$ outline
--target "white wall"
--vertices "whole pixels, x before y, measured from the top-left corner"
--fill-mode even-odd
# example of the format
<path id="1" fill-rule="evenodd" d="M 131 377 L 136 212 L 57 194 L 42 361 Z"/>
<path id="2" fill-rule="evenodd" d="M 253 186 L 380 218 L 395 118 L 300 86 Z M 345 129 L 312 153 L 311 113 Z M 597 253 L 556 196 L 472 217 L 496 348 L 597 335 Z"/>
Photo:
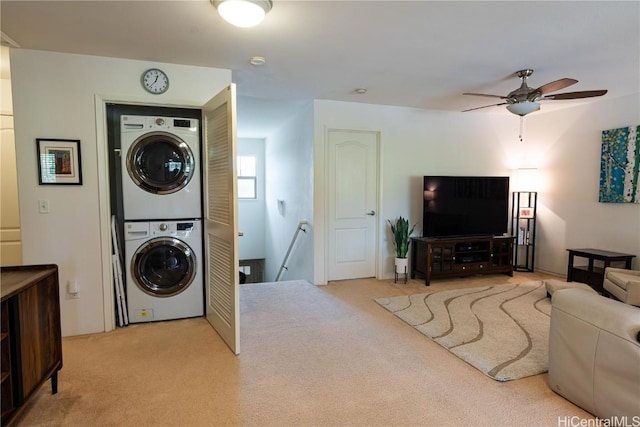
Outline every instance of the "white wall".
<path id="1" fill-rule="evenodd" d="M 302 219 L 310 222 L 305 227 L 306 233 L 300 232 L 287 264 L 288 269 L 282 273 L 281 280 L 303 279 L 313 283 L 313 242 L 314 236 L 313 213 L 313 107 L 311 103 L 299 109 L 297 113 L 266 139 L 266 250 L 265 281 L 274 281 L 298 224 Z M 278 200 L 284 201 L 284 209 L 279 209 Z"/>
<path id="2" fill-rule="evenodd" d="M 567 262 L 567 248 L 595 248 L 637 255 L 632 264 L 635 269 L 640 269 L 640 204 L 598 203 L 599 189 L 601 142 L 601 132 L 605 130 L 640 124 L 640 96 L 635 96 L 600 100 L 575 107 L 546 114 L 532 115 L 527 124 L 525 144 L 532 147 L 528 156 L 531 163 L 539 168 L 541 181 L 538 212 L 539 230 L 536 266 L 542 270 L 566 274 Z"/>
<path id="3" fill-rule="evenodd" d="M 324 247 L 326 229 L 325 156 L 326 134 L 328 129 L 349 129 L 380 131 L 380 208 L 377 216 L 379 232 L 377 278 L 393 278 L 393 249 L 386 221 L 401 215 L 410 219 L 411 223 L 418 223 L 414 234 L 419 235 L 422 229 L 422 176 L 430 175 L 509 175 L 508 164 L 514 142 L 510 138 L 512 117 L 488 114 L 468 114 L 432 111 L 409 108 L 327 101 L 315 101 L 315 149 L 314 167 L 316 172 L 314 202 L 315 239 L 314 246 L 314 257 L 316 268 L 314 272 L 314 284 L 326 283 L 326 273 L 324 269 Z"/>
<path id="4" fill-rule="evenodd" d="M 301 111 L 266 140 L 266 227 L 265 252 L 269 255 L 265 280 L 273 280 L 299 221 L 306 218 L 310 223 L 293 252 L 283 279 L 305 279 L 317 284 L 325 283 L 324 259 L 325 223 L 325 135 L 329 128 L 379 131 L 381 135 L 381 207 L 377 222 L 380 230 L 378 278 L 392 278 L 393 256 L 385 219 L 407 214 L 413 222 L 421 222 L 421 178 L 427 174 L 476 175 L 506 175 L 515 167 L 539 166 L 545 183 L 540 192 L 539 227 L 536 267 L 563 275 L 566 271 L 566 247 L 596 247 L 640 255 L 640 205 L 603 205 L 597 202 L 599 169 L 600 131 L 640 123 L 640 100 L 635 96 L 617 99 L 605 99 L 574 108 L 526 116 L 525 143 L 518 142 L 519 118 L 509 115 L 444 112 L 319 100 Z M 80 284 L 80 298 L 75 300 L 61 294 L 63 330 L 65 336 L 108 330 L 112 313 L 103 312 L 111 293 L 103 291 L 103 282 L 110 277 L 110 265 L 103 266 L 109 238 L 106 139 L 102 107 L 103 101 L 190 107 L 199 106 L 232 81 L 228 70 L 34 51 L 13 49 L 11 59 L 20 206 L 25 264 L 54 263 L 60 266 L 61 285 L 74 278 Z M 82 147 L 83 186 L 38 186 L 35 139 L 40 137 L 81 139 Z M 172 88 L 164 95 L 156 96 L 145 93 L 139 83 L 141 73 L 153 65 L 168 71 Z M 38 214 L 38 199 L 50 199 L 51 214 Z M 277 199 L 286 201 L 284 213 L 278 211 Z"/>
<path id="5" fill-rule="evenodd" d="M 28 264 L 53 263 L 59 265 L 61 290 L 62 330 L 64 336 L 92 333 L 111 329 L 113 313 L 105 312 L 104 307 L 111 307 L 109 229 L 108 171 L 103 101 L 157 105 L 199 107 L 231 82 L 231 71 L 226 70 L 129 60 L 17 49 L 12 49 L 11 57 L 17 165 L 23 245 L 23 263 Z M 38 186 L 35 139 L 39 137 L 81 139 L 83 186 Z M 140 86 L 140 75 L 149 67 L 160 67 L 169 74 L 170 90 L 162 95 L 149 95 Z M 70 299 L 64 290 L 67 280 L 77 280 L 80 288 L 80 299 Z M 38 199 L 49 199 L 50 214 L 38 214 Z"/>
<path id="6" fill-rule="evenodd" d="M 381 135 L 380 206 L 378 225 L 380 230 L 378 278 L 393 278 L 393 254 L 385 219 L 403 215 L 418 223 L 415 234 L 420 234 L 422 227 L 422 175 L 511 175 L 511 170 L 521 167 L 540 167 L 543 181 L 552 182 L 539 196 L 540 210 L 538 228 L 536 268 L 560 274 L 566 274 L 566 247 L 594 247 L 640 255 L 640 206 L 611 206 L 597 203 L 599 168 L 600 131 L 638 123 L 638 96 L 591 103 L 583 106 L 546 113 L 536 113 L 525 118 L 525 140 L 521 143 L 518 138 L 520 121 L 516 116 L 499 114 L 442 112 L 395 107 L 315 100 L 314 189 L 314 284 L 326 283 L 324 243 L 326 238 L 325 147 L 327 130 L 332 128 L 379 131 Z"/>
<path id="7" fill-rule="evenodd" d="M 256 259 L 265 259 L 265 207 L 265 140 L 254 138 L 238 138 L 237 152 L 239 156 L 246 155 L 256 157 L 256 199 L 238 199 L 238 213 L 239 231 L 243 233 L 243 236 L 239 237 L 239 256 L 240 260 Z"/>

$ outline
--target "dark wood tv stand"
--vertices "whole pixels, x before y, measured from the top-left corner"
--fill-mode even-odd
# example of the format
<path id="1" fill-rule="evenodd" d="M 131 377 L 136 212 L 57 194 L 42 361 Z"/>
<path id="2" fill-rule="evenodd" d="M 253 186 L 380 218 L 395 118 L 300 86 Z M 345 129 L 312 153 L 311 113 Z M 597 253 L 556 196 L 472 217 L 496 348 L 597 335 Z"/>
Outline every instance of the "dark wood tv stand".
<path id="1" fill-rule="evenodd" d="M 411 278 L 424 277 L 426 286 L 430 285 L 431 279 L 437 278 L 458 277 L 480 274 L 491 274 L 502 273 L 512 276 L 514 271 L 512 263 L 514 236 L 463 236 L 448 238 L 412 238 L 411 255 Z"/>

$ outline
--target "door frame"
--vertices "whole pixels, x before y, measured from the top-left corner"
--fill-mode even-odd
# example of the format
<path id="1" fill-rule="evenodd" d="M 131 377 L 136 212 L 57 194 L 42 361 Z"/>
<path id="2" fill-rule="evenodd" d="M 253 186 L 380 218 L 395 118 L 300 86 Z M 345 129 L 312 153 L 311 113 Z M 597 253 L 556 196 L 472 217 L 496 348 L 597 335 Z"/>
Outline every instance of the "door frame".
<path id="1" fill-rule="evenodd" d="M 97 167 L 98 197 L 98 205 L 101 246 L 101 280 L 103 291 L 103 328 L 105 333 L 116 329 L 115 296 L 113 282 L 112 260 L 111 221 L 109 174 L 109 163 L 107 117 L 107 103 L 148 106 L 187 108 L 202 108 L 202 105 L 196 103 L 190 104 L 177 104 L 169 102 L 155 103 L 147 99 L 133 97 L 113 96 L 102 94 L 94 94 L 95 115 Z"/>
<path id="2" fill-rule="evenodd" d="M 381 224 L 381 201 L 382 197 L 381 178 L 381 132 L 374 130 L 353 129 L 325 127 L 323 138 L 324 139 L 323 148 L 325 160 L 323 170 L 323 184 L 324 188 L 323 207 L 323 216 L 325 220 L 324 226 L 323 261 L 323 283 L 328 283 L 329 236 L 330 230 L 329 224 L 330 220 L 329 204 L 329 200 L 332 195 L 329 191 L 329 172 L 330 166 L 328 157 L 329 149 L 329 132 L 336 132 L 367 133 L 376 135 L 376 164 L 375 168 L 376 178 L 376 198 L 375 205 L 376 217 L 374 235 L 374 248 L 375 278 L 377 279 L 382 276 L 380 257 L 380 231 L 384 224 Z"/>

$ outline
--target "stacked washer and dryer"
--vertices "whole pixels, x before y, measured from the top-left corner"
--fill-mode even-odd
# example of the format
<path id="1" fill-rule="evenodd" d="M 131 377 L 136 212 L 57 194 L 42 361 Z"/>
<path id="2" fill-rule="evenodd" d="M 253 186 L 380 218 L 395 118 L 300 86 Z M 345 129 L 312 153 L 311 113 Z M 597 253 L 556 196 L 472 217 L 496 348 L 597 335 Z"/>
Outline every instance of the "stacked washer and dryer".
<path id="1" fill-rule="evenodd" d="M 202 253 L 203 241 L 201 203 L 200 131 L 198 119 L 152 116 L 122 115 L 120 129 L 122 173 L 122 199 L 124 215 L 124 224 L 126 293 L 129 319 L 131 323 L 175 319 L 200 316 L 204 313 Z"/>

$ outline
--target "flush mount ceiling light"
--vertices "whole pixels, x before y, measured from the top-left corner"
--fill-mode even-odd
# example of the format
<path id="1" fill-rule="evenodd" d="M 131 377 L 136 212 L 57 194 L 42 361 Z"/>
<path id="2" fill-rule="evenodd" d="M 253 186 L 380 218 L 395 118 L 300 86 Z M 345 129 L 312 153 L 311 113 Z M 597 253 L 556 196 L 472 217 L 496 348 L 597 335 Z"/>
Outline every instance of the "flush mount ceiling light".
<path id="1" fill-rule="evenodd" d="M 223 19 L 235 26 L 245 28 L 252 27 L 262 22 L 265 16 L 272 8 L 272 0 L 210 0 L 213 5 L 217 8 L 218 12 Z"/>
<path id="2" fill-rule="evenodd" d="M 261 56 L 254 56 L 249 59 L 250 64 L 251 64 L 255 66 L 261 66 L 266 64 L 266 58 L 265 58 Z"/>

